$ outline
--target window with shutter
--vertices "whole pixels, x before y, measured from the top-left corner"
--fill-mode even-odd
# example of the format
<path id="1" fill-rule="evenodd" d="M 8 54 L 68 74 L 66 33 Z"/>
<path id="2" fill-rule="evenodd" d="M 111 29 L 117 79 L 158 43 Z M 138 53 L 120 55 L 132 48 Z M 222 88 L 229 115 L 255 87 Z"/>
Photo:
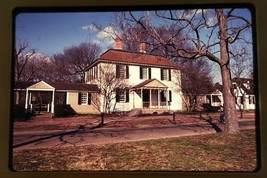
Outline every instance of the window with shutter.
<path id="1" fill-rule="evenodd" d="M 128 89 L 124 90 L 120 89 L 116 89 L 116 102 L 124 103 L 125 102 L 129 102 L 129 90 Z"/>
<path id="2" fill-rule="evenodd" d="M 169 81 L 171 81 L 171 69 L 168 69 L 168 73 L 169 71 L 168 76 Z"/>
<path id="3" fill-rule="evenodd" d="M 140 79 L 151 79 L 151 68 L 145 67 L 140 67 Z"/>
<path id="4" fill-rule="evenodd" d="M 88 93 L 84 92 L 82 92 L 81 95 L 81 105 L 87 105 L 88 103 Z"/>
<path id="5" fill-rule="evenodd" d="M 168 73 L 167 69 L 162 69 L 163 80 L 168 80 Z"/>
<path id="6" fill-rule="evenodd" d="M 128 80 L 129 76 L 129 66 L 127 65 L 116 65 L 116 78 L 127 78 Z"/>

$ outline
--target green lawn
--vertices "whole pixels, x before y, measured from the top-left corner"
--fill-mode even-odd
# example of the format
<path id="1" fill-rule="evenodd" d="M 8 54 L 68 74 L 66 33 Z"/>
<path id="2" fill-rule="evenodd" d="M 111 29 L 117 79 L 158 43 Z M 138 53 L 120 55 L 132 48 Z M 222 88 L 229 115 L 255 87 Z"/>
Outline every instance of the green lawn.
<path id="1" fill-rule="evenodd" d="M 255 131 L 252 130 L 248 131 L 244 131 L 240 134 L 225 137 L 223 134 L 215 134 L 166 139 L 162 139 L 145 141 L 98 145 L 92 145 L 77 147 L 40 149 L 13 151 L 13 169 L 19 171 L 76 171 L 83 170 L 87 171 L 92 170 L 146 170 L 153 171 L 157 170 L 176 171 L 254 171 L 257 167 L 256 142 L 255 135 Z"/>

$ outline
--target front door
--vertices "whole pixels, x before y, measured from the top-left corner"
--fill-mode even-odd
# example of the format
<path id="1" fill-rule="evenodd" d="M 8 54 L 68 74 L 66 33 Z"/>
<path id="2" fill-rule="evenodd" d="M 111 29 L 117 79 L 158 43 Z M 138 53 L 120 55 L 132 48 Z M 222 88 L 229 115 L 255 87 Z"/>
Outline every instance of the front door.
<path id="1" fill-rule="evenodd" d="M 143 99 L 142 97 L 143 104 L 143 108 L 149 108 L 150 102 L 150 94 L 148 89 L 144 89 L 143 92 Z"/>

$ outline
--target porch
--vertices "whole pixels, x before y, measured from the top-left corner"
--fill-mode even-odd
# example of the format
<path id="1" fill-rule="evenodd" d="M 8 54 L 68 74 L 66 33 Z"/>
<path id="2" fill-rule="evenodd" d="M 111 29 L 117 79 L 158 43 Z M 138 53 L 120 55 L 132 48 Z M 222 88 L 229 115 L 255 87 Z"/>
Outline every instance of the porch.
<path id="1" fill-rule="evenodd" d="M 146 110 L 156 110 L 166 110 L 166 112 L 169 108 L 170 102 L 169 100 L 170 96 L 169 97 L 170 94 L 167 86 L 156 79 L 149 79 L 133 87 L 132 90 L 135 91 L 138 96 L 138 101 L 133 100 L 133 104 L 134 106 L 137 105 L 142 109 L 145 111 Z M 134 102 L 142 102 L 140 103 L 136 103 Z"/>

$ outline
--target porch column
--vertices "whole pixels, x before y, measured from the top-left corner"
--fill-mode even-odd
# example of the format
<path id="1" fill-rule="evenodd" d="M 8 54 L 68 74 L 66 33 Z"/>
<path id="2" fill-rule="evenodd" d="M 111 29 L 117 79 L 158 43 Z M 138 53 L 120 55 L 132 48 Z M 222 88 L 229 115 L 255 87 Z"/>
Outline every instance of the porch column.
<path id="1" fill-rule="evenodd" d="M 141 90 L 141 105 L 143 109 L 143 87 Z"/>
<path id="2" fill-rule="evenodd" d="M 161 102 L 160 97 L 160 90 L 158 88 L 158 109 L 160 109 L 160 103 L 161 105 L 160 100 Z"/>
<path id="3" fill-rule="evenodd" d="M 28 88 L 26 89 L 26 93 L 25 106 L 25 112 L 27 112 L 28 108 Z"/>
<path id="4" fill-rule="evenodd" d="M 212 107 L 213 105 L 212 106 L 213 101 L 212 96 L 211 94 L 211 101 L 210 99 L 211 105 Z"/>
<path id="5" fill-rule="evenodd" d="M 31 113 L 33 111 L 32 108 L 33 110 L 31 101 L 32 99 L 32 95 L 30 91 L 29 96 L 29 101 L 30 109 Z"/>
<path id="6" fill-rule="evenodd" d="M 55 90 L 53 90 L 52 95 L 51 109 L 51 112 L 53 115 L 54 111 L 54 100 Z"/>
<path id="7" fill-rule="evenodd" d="M 151 108 L 152 104 L 152 93 L 150 88 L 149 90 L 150 99 L 149 102 L 149 107 L 151 110 L 152 106 Z"/>
<path id="8" fill-rule="evenodd" d="M 133 95 L 133 109 L 135 109 L 135 98 L 134 100 L 135 96 L 135 91 L 134 90 L 132 91 Z"/>
<path id="9" fill-rule="evenodd" d="M 165 92 L 166 104 L 167 109 L 168 108 L 168 104 L 170 100 L 169 95 L 168 91 L 167 93 L 168 90 L 163 91 Z"/>

